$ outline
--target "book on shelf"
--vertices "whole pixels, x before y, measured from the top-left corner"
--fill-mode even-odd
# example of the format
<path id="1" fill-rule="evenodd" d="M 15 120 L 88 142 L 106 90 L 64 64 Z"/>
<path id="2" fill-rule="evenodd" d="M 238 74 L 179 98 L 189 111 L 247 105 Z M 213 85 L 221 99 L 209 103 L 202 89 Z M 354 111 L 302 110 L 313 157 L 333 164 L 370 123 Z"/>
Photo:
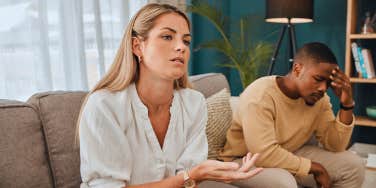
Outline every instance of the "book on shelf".
<path id="1" fill-rule="evenodd" d="M 360 69 L 360 65 L 358 53 L 358 46 L 354 41 L 351 45 L 353 57 L 354 58 L 354 62 L 356 70 L 359 75 L 359 77 L 363 77 L 361 67 Z"/>
<path id="2" fill-rule="evenodd" d="M 371 52 L 369 49 L 362 49 L 362 54 L 363 58 L 366 71 L 367 75 L 367 77 L 368 79 L 373 78 L 375 78 L 375 72 L 374 65 Z"/>
<path id="3" fill-rule="evenodd" d="M 363 48 L 358 45 L 357 43 L 353 42 L 351 45 L 355 68 L 357 73 L 358 73 L 360 78 L 364 78 L 369 79 L 374 78 L 376 77 L 375 72 L 373 60 L 371 51 L 368 49 Z"/>

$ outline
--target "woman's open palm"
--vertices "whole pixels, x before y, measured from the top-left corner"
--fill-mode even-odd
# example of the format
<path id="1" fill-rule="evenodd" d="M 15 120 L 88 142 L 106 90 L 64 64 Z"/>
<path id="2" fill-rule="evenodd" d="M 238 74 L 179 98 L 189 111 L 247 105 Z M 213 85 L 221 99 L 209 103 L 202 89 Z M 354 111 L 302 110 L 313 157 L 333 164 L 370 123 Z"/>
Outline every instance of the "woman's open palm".
<path id="1" fill-rule="evenodd" d="M 243 157 L 242 163 L 241 167 L 237 162 L 224 162 L 213 160 L 208 160 L 195 167 L 190 171 L 190 175 L 192 179 L 194 179 L 199 182 L 206 180 L 211 180 L 224 182 L 229 183 L 234 181 L 248 179 L 254 176 L 260 172 L 263 168 L 258 168 L 252 169 L 259 155 L 260 154 L 253 154 L 249 153 Z"/>

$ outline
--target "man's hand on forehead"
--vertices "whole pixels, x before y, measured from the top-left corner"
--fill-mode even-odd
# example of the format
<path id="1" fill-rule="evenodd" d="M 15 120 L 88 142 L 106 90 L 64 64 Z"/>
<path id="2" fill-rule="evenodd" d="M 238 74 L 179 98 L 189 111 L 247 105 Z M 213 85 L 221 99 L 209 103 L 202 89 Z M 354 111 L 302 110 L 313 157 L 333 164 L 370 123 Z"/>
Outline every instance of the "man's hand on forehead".
<path id="1" fill-rule="evenodd" d="M 331 81 L 331 85 L 334 87 L 338 87 L 341 88 L 346 87 L 350 85 L 350 81 L 348 77 L 344 74 L 342 70 L 341 71 L 337 65 L 332 71 L 330 77 Z"/>
<path id="2" fill-rule="evenodd" d="M 331 79 L 330 85 L 332 88 L 335 94 L 340 98 L 340 102 L 343 104 L 351 104 L 353 103 L 352 94 L 352 90 L 350 80 L 348 76 L 344 74 L 344 73 L 337 65 L 332 71 L 330 77 L 330 81 Z"/>

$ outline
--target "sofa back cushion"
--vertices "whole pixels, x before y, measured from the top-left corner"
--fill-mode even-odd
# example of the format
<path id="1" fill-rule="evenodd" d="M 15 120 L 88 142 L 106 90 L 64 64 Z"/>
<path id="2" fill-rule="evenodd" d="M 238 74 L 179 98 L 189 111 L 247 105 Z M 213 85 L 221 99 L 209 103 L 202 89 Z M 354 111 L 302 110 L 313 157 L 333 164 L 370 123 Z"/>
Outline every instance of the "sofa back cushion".
<path id="1" fill-rule="evenodd" d="M 87 93 L 85 92 L 48 92 L 34 95 L 27 101 L 29 103 L 37 108 L 39 113 L 45 135 L 45 138 L 52 172 L 54 180 L 54 184 L 56 188 L 73 187 L 79 187 L 81 181 L 80 174 L 80 160 L 78 143 L 76 143 L 76 125 L 81 105 Z"/>
<path id="2" fill-rule="evenodd" d="M 52 175 L 51 176 L 45 147 L 41 123 L 36 110 L 29 105 L 18 101 L 0 100 L 0 180 L 0 187 L 39 187 L 48 188 L 53 187 Z"/>
<path id="3" fill-rule="evenodd" d="M 224 147 L 226 139 L 226 134 L 228 129 L 231 125 L 232 119 L 232 112 L 230 102 L 230 93 L 226 88 L 213 95 L 206 99 L 207 106 L 208 112 L 208 120 L 206 128 L 206 133 L 209 147 L 208 152 L 208 159 L 214 159 L 214 160 L 218 158 L 218 152 Z"/>
<path id="4" fill-rule="evenodd" d="M 226 78 L 223 74 L 217 73 L 209 73 L 205 74 L 201 74 L 192 76 L 189 78 L 192 84 L 194 89 L 201 92 L 205 97 L 206 98 L 220 91 L 225 88 L 227 88 L 230 92 L 230 88 L 228 82 Z"/>
<path id="5" fill-rule="evenodd" d="M 35 107 L 39 113 L 45 135 L 49 158 L 54 181 L 53 181 L 56 188 L 70 187 L 79 187 L 81 181 L 80 172 L 80 162 L 79 149 L 75 142 L 75 138 L 76 124 L 81 106 L 87 93 L 85 92 L 63 92 L 49 92 L 34 94 L 28 101 L 28 103 Z M 194 89 L 199 91 L 207 97 L 225 88 L 230 89 L 226 78 L 222 74 L 214 73 L 208 73 L 189 77 Z"/>

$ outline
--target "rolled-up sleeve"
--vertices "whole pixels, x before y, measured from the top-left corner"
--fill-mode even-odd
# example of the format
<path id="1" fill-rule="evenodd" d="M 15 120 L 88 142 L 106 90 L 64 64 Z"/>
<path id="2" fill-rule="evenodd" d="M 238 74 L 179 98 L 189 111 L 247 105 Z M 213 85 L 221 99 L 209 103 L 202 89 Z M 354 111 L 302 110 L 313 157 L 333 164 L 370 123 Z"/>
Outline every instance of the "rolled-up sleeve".
<path id="1" fill-rule="evenodd" d="M 124 132 L 121 128 L 111 112 L 106 106 L 102 104 L 100 99 L 90 96 L 83 109 L 79 125 L 80 153 L 81 164 L 80 168 L 82 181 L 81 188 L 85 187 L 109 187 L 113 188 L 126 186 L 126 183 L 130 180 L 132 165 L 132 158 L 130 154 L 131 150 L 128 141 Z"/>
<path id="2" fill-rule="evenodd" d="M 187 136 L 187 141 L 184 150 L 180 156 L 177 162 L 177 166 L 176 173 L 183 170 L 192 168 L 207 159 L 208 151 L 208 144 L 205 130 L 207 122 L 208 117 L 207 116 L 207 107 L 203 96 L 200 103 L 199 109 L 195 115 L 195 119 L 192 124 L 190 128 L 190 132 Z"/>

